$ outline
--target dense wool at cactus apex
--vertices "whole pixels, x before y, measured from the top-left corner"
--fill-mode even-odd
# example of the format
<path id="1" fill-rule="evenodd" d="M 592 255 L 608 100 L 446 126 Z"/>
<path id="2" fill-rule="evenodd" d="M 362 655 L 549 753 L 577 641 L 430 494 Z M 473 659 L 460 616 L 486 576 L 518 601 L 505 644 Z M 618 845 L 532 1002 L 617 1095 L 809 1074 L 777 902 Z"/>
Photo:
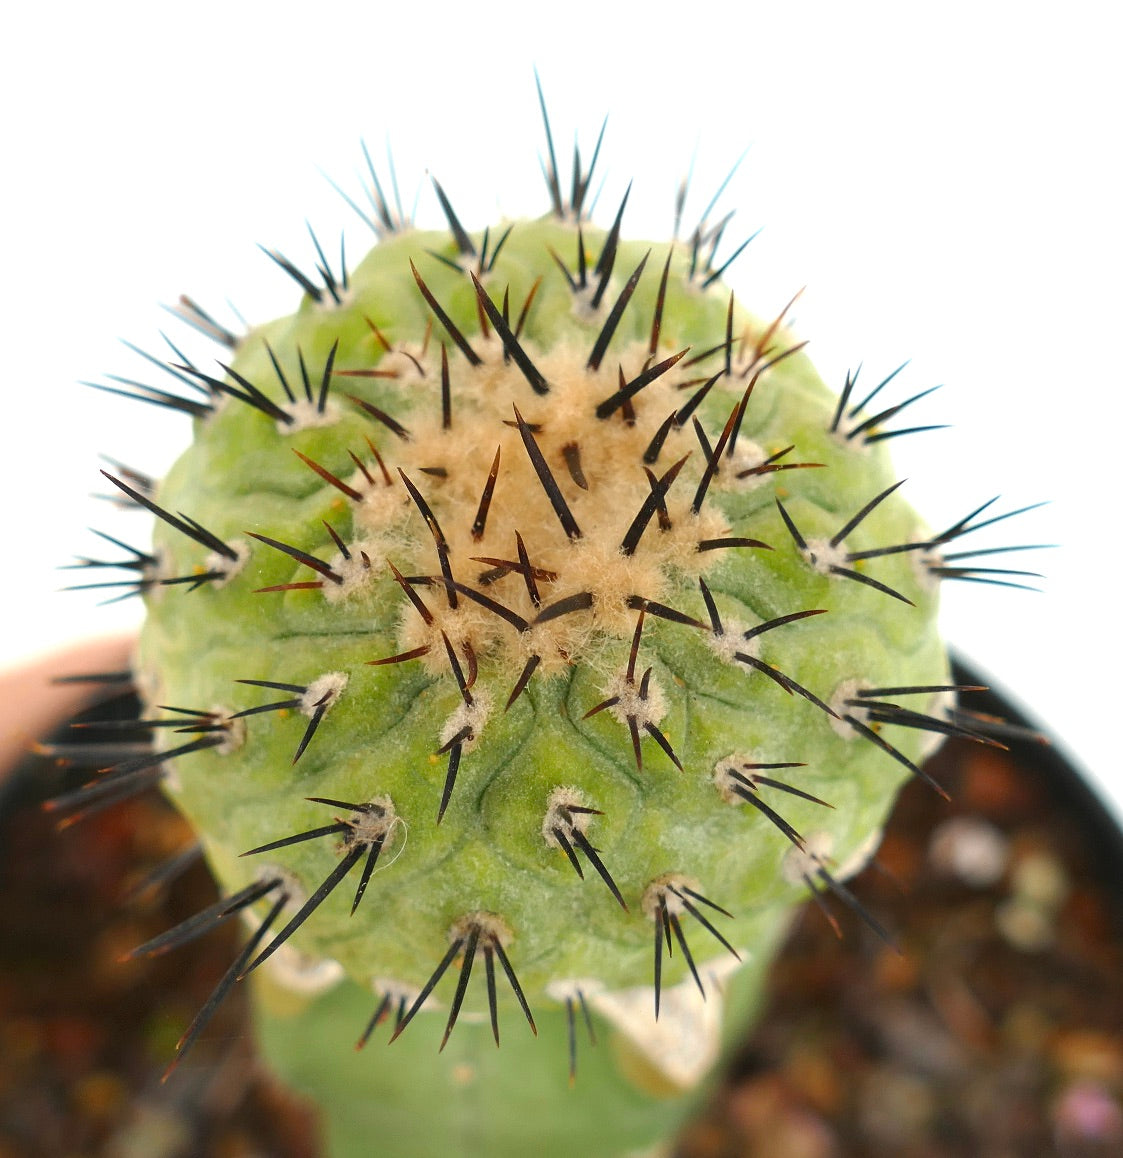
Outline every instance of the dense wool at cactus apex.
<path id="1" fill-rule="evenodd" d="M 159 785 L 193 824 L 225 896 L 215 907 L 135 951 L 160 953 L 237 914 L 253 931 L 215 997 L 264 965 L 282 986 L 327 990 L 347 974 L 369 997 L 368 1035 L 396 1015 L 392 1038 L 435 1012 L 433 1047 L 444 1050 L 463 1010 L 477 1012 L 498 1044 L 505 1013 L 536 1032 L 545 1010 L 563 1014 L 572 1072 L 576 1016 L 603 1018 L 677 1081 L 658 1023 L 719 1005 L 722 982 L 808 892 L 854 907 L 843 880 L 870 855 L 895 791 L 943 733 L 982 736 L 988 724 L 958 705 L 935 622 L 939 583 L 950 578 L 1016 585 L 1022 572 L 986 568 L 960 539 L 1008 517 L 986 503 L 943 531 L 926 527 L 908 504 L 889 457 L 893 438 L 923 431 L 904 411 L 929 391 L 901 392 L 897 372 L 867 385 L 851 375 L 837 395 L 821 382 L 785 317 L 755 318 L 724 284 L 745 243 L 712 201 L 694 227 L 665 243 L 626 239 L 627 189 L 607 230 L 588 220 L 589 189 L 601 145 L 562 182 L 547 121 L 548 215 L 469 232 L 453 209 L 454 180 L 432 186 L 448 228 L 416 230 L 370 166 L 369 202 L 348 199 L 379 239 L 354 268 L 311 236 L 308 262 L 265 251 L 302 292 L 295 314 L 260 326 L 230 328 L 187 297 L 178 313 L 220 347 L 213 363 L 152 354 L 159 381 L 114 378 L 101 389 L 185 414 L 195 441 L 161 481 L 121 469 L 106 474 L 124 500 L 156 515 L 155 543 L 83 566 L 123 568 L 120 593 L 143 595 L 148 611 L 132 674 L 146 709 L 126 747 L 84 756 L 100 769 L 88 785 L 51 803 L 72 818 Z M 180 1044 L 197 1039 L 213 1002 Z M 689 220 L 685 185 L 674 218 Z"/>

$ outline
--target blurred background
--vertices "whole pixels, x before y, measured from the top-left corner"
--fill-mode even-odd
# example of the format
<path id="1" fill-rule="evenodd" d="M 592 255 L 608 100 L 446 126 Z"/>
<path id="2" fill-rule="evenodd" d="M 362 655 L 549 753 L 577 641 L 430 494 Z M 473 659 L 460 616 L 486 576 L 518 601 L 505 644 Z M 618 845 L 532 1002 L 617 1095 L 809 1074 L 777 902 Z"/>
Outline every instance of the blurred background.
<path id="1" fill-rule="evenodd" d="M 909 417 L 952 427 L 899 440 L 895 449 L 906 492 L 934 528 L 944 528 L 996 494 L 998 513 L 1047 500 L 1050 504 L 978 534 L 978 545 L 1057 543 L 998 564 L 1044 572 L 1040 593 L 947 583 L 944 626 L 954 643 L 1055 733 L 1123 809 L 1123 777 L 1112 719 L 1121 637 L 1114 597 L 1121 381 L 1116 335 L 1123 306 L 1118 123 L 1123 91 L 1106 10 L 1102 5 L 940 4 L 711 4 L 617 12 L 606 5 L 462 5 L 451 16 L 420 5 L 200 3 L 23 6 L 3 18 L 3 310 L 5 341 L 0 667 L 72 639 L 137 623 L 137 599 L 99 608 L 98 592 L 57 593 L 84 574 L 58 570 L 76 555 L 110 555 L 89 526 L 144 545 L 144 520 L 101 501 L 100 454 L 158 476 L 189 436 L 186 418 L 79 386 L 117 375 L 160 385 L 159 374 L 121 341 L 167 358 L 160 331 L 205 366 L 222 353 L 161 309 L 186 292 L 224 323 L 257 322 L 296 307 L 296 287 L 257 249 L 257 242 L 311 265 L 310 222 L 331 253 L 342 231 L 356 260 L 374 237 L 332 184 L 361 199 L 364 139 L 382 175 L 391 149 L 403 200 L 423 225 L 441 220 L 428 175 L 439 178 L 468 228 L 548 209 L 538 160 L 545 150 L 532 69 L 540 74 L 564 173 L 576 134 L 587 157 L 607 113 L 598 220 L 609 219 L 628 180 L 635 180 L 625 225 L 632 236 L 668 236 L 676 187 L 693 162 L 688 229 L 743 153 L 719 207 L 737 211 L 726 233 L 726 253 L 761 228 L 728 276 L 742 303 L 771 317 L 803 286 L 792 320 L 827 381 L 837 388 L 860 362 L 867 387 L 908 359 L 894 400 L 942 383 Z"/>

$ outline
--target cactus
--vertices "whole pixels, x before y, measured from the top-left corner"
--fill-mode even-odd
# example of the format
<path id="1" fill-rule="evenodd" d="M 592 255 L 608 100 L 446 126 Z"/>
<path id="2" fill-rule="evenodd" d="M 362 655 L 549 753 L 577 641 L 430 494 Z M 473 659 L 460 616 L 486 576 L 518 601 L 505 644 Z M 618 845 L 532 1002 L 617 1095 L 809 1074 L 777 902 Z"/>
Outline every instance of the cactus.
<path id="1" fill-rule="evenodd" d="M 981 567 L 958 540 L 1001 518 L 984 505 L 941 533 L 926 528 L 906 503 L 887 451 L 893 437 L 915 431 L 887 384 L 827 390 L 781 316 L 757 320 L 724 287 L 726 217 L 666 244 L 625 240 L 625 195 L 607 231 L 587 216 L 595 156 L 565 193 L 546 120 L 548 215 L 469 233 L 434 180 L 447 229 L 415 230 L 371 171 L 370 210 L 352 201 L 379 241 L 353 270 L 313 238 L 314 271 L 266 251 L 303 292 L 294 315 L 235 334 L 186 297 L 178 312 L 222 347 L 215 365 L 196 365 L 173 347 L 160 385 L 118 381 L 104 389 L 186 414 L 194 442 L 159 483 L 122 469 L 103 472 L 124 500 L 156 515 L 154 545 L 83 565 L 126 567 L 125 593 L 141 593 L 148 608 L 133 674 L 146 707 L 138 730 L 152 745 L 105 760 L 94 781 L 50 805 L 70 819 L 158 785 L 192 823 L 223 894 L 215 907 L 134 951 L 163 953 L 235 916 L 247 924 L 247 944 L 179 1045 L 179 1061 L 231 987 L 252 977 L 265 1056 L 323 1105 L 335 1154 L 424 1154 L 643 1153 L 671 1134 L 759 994 L 761 975 L 795 905 L 807 897 L 855 908 L 876 935 L 892 939 L 843 883 L 871 854 L 893 796 L 943 733 L 985 740 L 983 724 L 958 707 L 935 615 L 944 578 L 1011 584 L 1023 573 Z M 356 1058 L 347 1046 L 382 1040 L 392 1048 Z"/>

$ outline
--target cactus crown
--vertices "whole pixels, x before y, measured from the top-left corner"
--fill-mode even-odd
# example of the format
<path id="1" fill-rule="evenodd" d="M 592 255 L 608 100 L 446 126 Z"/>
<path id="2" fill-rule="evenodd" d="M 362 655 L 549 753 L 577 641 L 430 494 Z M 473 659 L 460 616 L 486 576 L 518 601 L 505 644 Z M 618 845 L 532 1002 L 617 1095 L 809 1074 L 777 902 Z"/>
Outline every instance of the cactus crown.
<path id="1" fill-rule="evenodd" d="M 596 1007 L 644 1046 L 667 1007 L 666 989 L 713 996 L 714 980 L 752 951 L 759 926 L 811 889 L 856 904 L 841 881 L 868 856 L 897 784 L 920 770 L 931 736 L 978 729 L 957 707 L 935 621 L 940 579 L 1010 580 L 975 567 L 956 541 L 989 522 L 980 509 L 939 534 L 925 528 L 903 499 L 887 451 L 893 436 L 915 432 L 899 415 L 927 391 L 890 403 L 890 375 L 862 396 L 853 375 L 833 397 L 780 317 L 758 321 L 724 288 L 726 216 L 671 244 L 635 244 L 621 233 L 627 193 L 609 230 L 590 224 L 585 209 L 593 169 L 576 160 L 570 197 L 564 197 L 547 121 L 549 215 L 471 234 L 434 181 L 448 229 L 420 233 L 393 211 L 372 168 L 371 212 L 356 206 L 380 241 L 354 270 L 333 266 L 314 237 L 315 273 L 268 252 L 303 291 L 295 314 L 236 335 L 187 298 L 179 312 L 225 348 L 213 368 L 177 356 L 164 367 L 175 384 L 112 390 L 189 415 L 196 440 L 163 481 L 108 475 L 129 501 L 157 515 L 156 544 L 121 561 L 149 606 L 134 672 L 148 709 L 139 727 L 152 743 L 53 806 L 79 814 L 158 783 L 191 820 L 226 895 L 212 912 L 137 951 L 155 953 L 239 912 L 254 931 L 226 986 L 266 963 L 293 986 L 332 983 L 343 971 L 374 992 L 372 1024 L 397 1009 L 396 1038 L 421 1010 L 442 1006 L 441 1050 L 466 1007 L 485 1013 L 498 1043 L 504 1006 L 534 1027 L 536 1006 Z M 618 1016 L 620 993 L 640 987 L 644 1012 Z"/>

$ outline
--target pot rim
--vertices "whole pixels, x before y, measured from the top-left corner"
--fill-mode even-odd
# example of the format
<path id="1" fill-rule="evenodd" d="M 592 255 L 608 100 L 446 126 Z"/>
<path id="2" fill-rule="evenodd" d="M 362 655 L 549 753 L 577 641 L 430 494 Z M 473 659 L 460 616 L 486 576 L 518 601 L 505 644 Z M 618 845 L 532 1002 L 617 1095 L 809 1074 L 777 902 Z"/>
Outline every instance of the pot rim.
<path id="1" fill-rule="evenodd" d="M 986 686 L 986 691 L 972 694 L 971 708 L 999 716 L 1009 723 L 1026 730 L 1026 736 L 1002 737 L 1014 759 L 1031 764 L 1044 773 L 1052 794 L 1067 809 L 1081 815 L 1093 839 L 1093 852 L 1103 872 L 1116 878 L 1123 877 L 1123 819 L 1115 811 L 1092 776 L 1075 760 L 1063 743 L 1059 743 L 1047 727 L 1043 727 L 1001 684 L 954 646 L 949 649 L 955 683 Z"/>

